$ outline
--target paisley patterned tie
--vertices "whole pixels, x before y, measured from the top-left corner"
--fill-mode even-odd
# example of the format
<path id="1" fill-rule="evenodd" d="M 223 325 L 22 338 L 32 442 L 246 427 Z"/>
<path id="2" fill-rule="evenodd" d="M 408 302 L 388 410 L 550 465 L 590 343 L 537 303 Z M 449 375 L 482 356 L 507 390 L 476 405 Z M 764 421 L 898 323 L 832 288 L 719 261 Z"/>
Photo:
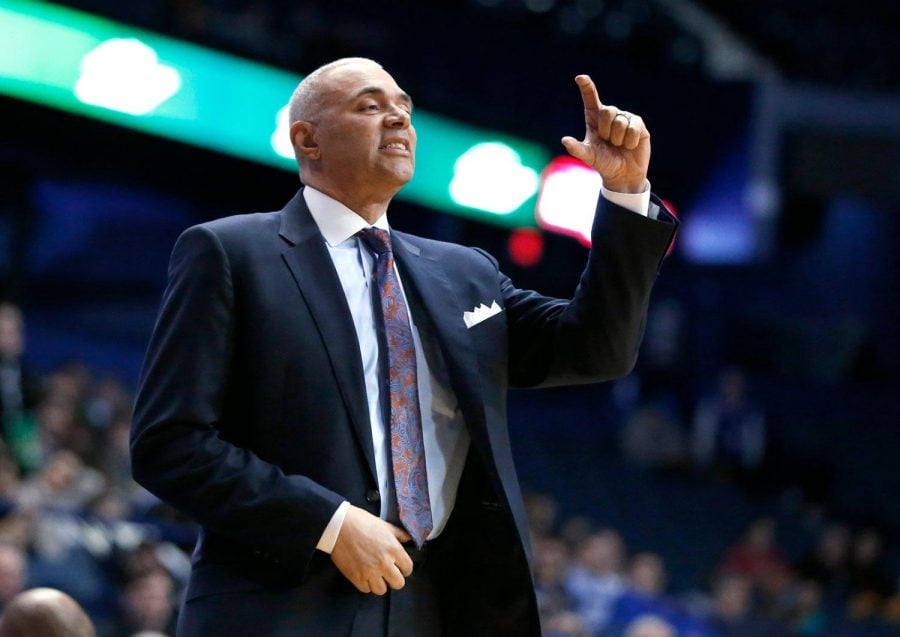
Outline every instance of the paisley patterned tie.
<path id="1" fill-rule="evenodd" d="M 394 270 L 394 262 L 389 232 L 375 227 L 360 231 L 359 235 L 368 248 L 377 255 L 374 276 L 379 293 L 387 346 L 390 396 L 390 435 L 393 472 L 400 520 L 419 548 L 423 545 L 433 526 L 428 488 L 417 382 L 416 355 L 406 303 Z"/>

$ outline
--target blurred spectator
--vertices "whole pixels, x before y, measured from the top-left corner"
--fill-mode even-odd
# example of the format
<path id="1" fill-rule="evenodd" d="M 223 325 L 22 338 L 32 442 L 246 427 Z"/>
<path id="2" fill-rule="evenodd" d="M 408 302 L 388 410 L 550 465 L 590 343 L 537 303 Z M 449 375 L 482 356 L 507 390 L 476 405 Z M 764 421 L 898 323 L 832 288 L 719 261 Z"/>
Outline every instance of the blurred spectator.
<path id="1" fill-rule="evenodd" d="M 0 515 L 7 513 L 14 507 L 18 492 L 19 480 L 19 474 L 18 467 L 16 463 L 9 453 L 8 449 L 0 442 Z"/>
<path id="2" fill-rule="evenodd" d="M 12 420 L 19 416 L 26 408 L 26 389 L 23 377 L 22 361 L 25 345 L 24 324 L 21 312 L 16 306 L 8 303 L 0 303 L 0 417 Z"/>
<path id="3" fill-rule="evenodd" d="M 895 583 L 885 570 L 884 565 L 883 543 L 881 537 L 877 531 L 870 529 L 858 534 L 853 541 L 852 552 L 850 557 L 848 577 L 848 587 L 851 595 L 873 595 L 879 598 L 889 597 L 895 591 Z"/>
<path id="4" fill-rule="evenodd" d="M 557 503 L 551 496 L 533 491 L 528 491 L 523 494 L 524 505 L 529 529 L 534 537 L 543 537 L 551 534 L 555 526 L 558 507 Z"/>
<path id="5" fill-rule="evenodd" d="M 131 479 L 129 449 L 130 424 L 130 413 L 120 412 L 115 416 L 106 432 L 106 444 L 102 450 L 101 464 L 109 477 L 112 485 L 127 493 L 135 493 L 140 487 Z"/>
<path id="6" fill-rule="evenodd" d="M 126 585 L 121 598 L 122 621 L 124 628 L 133 633 L 144 631 L 158 632 L 168 635 L 174 635 L 176 616 L 174 586 L 171 577 L 161 568 L 138 576 Z"/>
<path id="7" fill-rule="evenodd" d="M 739 541 L 727 551 L 720 565 L 720 570 L 725 573 L 743 576 L 749 579 L 754 585 L 759 586 L 771 576 L 776 577 L 788 568 L 788 560 L 781 550 L 775 545 L 775 523 L 772 518 L 764 517 L 753 521 Z"/>
<path id="8" fill-rule="evenodd" d="M 849 598 L 847 608 L 847 617 L 857 621 L 864 621 L 881 615 L 891 608 L 887 601 L 895 591 L 895 584 L 885 570 L 883 565 L 884 561 L 882 542 L 879 534 L 873 530 L 865 530 L 857 535 L 854 539 L 848 566 L 848 576 L 847 585 Z"/>
<path id="9" fill-rule="evenodd" d="M 105 486 L 105 479 L 100 472 L 85 465 L 79 456 L 69 450 L 61 450 L 52 455 L 43 469 L 22 485 L 19 495 L 19 503 L 23 508 L 30 509 L 52 507 L 61 510 L 77 511 L 102 492 Z"/>
<path id="10" fill-rule="evenodd" d="M 793 634 L 805 637 L 821 637 L 827 633 L 827 617 L 822 607 L 822 590 L 820 585 L 813 581 L 807 580 L 799 583 L 796 593 L 796 599 L 793 611 L 793 616 L 788 619 Z"/>
<path id="11" fill-rule="evenodd" d="M 790 622 L 797 612 L 798 597 L 805 582 L 799 582 L 791 566 L 783 565 L 775 565 L 757 578 L 757 591 L 759 599 L 759 609 L 762 615 L 773 620 L 783 622 Z"/>
<path id="12" fill-rule="evenodd" d="M 625 457 L 638 466 L 645 468 L 676 469 L 683 466 L 687 459 L 687 446 L 685 438 L 675 415 L 661 404 L 643 404 L 627 420 L 622 431 L 621 446 Z"/>
<path id="13" fill-rule="evenodd" d="M 624 637 L 676 637 L 676 632 L 674 627 L 662 618 L 652 615 L 645 615 L 634 620 L 627 628 L 624 633 Z"/>
<path id="14" fill-rule="evenodd" d="M 572 612 L 564 611 L 547 616 L 542 623 L 542 634 L 546 637 L 591 637 L 579 616 Z"/>
<path id="15" fill-rule="evenodd" d="M 675 634 L 695 637 L 709 633 L 698 619 L 692 617 L 673 599 L 666 595 L 667 579 L 663 558 L 655 553 L 645 552 L 633 555 L 628 568 L 626 588 L 616 602 L 611 623 L 615 635 L 628 634 L 629 628 L 642 618 L 652 617 L 665 623 Z M 652 622 L 647 622 L 647 631 L 654 629 Z"/>
<path id="16" fill-rule="evenodd" d="M 27 561 L 24 551 L 10 544 L 0 544 L 0 613 L 4 610 L 14 597 L 24 590 L 27 576 Z"/>
<path id="17" fill-rule="evenodd" d="M 564 581 L 569 565 L 569 550 L 565 543 L 557 538 L 539 538 L 535 541 L 534 550 L 534 562 L 535 576 L 534 581 L 539 611 L 543 615 L 549 616 L 565 611 L 572 611 L 574 605 L 565 588 Z"/>
<path id="18" fill-rule="evenodd" d="M 766 440 L 766 426 L 763 411 L 747 396 L 747 382 L 744 373 L 739 368 L 726 368 L 719 376 L 717 393 L 700 401 L 694 414 L 693 447 L 694 461 L 699 468 L 715 467 L 726 475 L 743 476 L 758 468 L 764 459 Z"/>
<path id="19" fill-rule="evenodd" d="M 774 637 L 786 634 L 784 630 L 779 630 L 776 625 L 765 621 L 753 611 L 752 602 L 752 586 L 750 581 L 744 577 L 733 575 L 724 575 L 719 578 L 714 587 L 713 598 L 713 615 L 711 622 L 714 628 L 723 637 Z"/>
<path id="20" fill-rule="evenodd" d="M 630 590 L 649 596 L 660 596 L 665 592 L 666 584 L 666 576 L 663 559 L 657 554 L 648 552 L 636 554 L 630 561 L 628 572 L 628 586 Z"/>
<path id="21" fill-rule="evenodd" d="M 95 631 L 91 621 L 75 600 L 61 591 L 47 588 L 36 588 L 24 592 L 15 597 L 6 607 L 0 620 L 0 637 L 95 637 Z"/>
<path id="22" fill-rule="evenodd" d="M 822 532 L 813 551 L 803 558 L 797 566 L 798 573 L 803 577 L 819 583 L 827 594 L 827 602 L 840 603 L 845 599 L 848 592 L 850 534 L 846 527 L 840 524 L 830 524 Z"/>
<path id="23" fill-rule="evenodd" d="M 25 347 L 24 320 L 18 307 L 9 303 L 0 303 L 0 430 L 3 442 L 7 445 L 15 459 L 19 462 L 20 456 L 29 454 L 27 448 L 33 442 L 35 426 L 30 417 L 29 411 L 33 405 L 34 393 L 34 385 L 23 368 L 22 359 Z"/>
<path id="24" fill-rule="evenodd" d="M 625 589 L 625 580 L 622 572 L 625 555 L 624 544 L 620 535 L 615 530 L 608 529 L 589 535 L 578 548 L 576 564 L 571 569 L 565 583 L 566 590 L 575 602 L 577 612 L 583 619 L 586 627 L 591 634 L 596 634 L 606 628 L 612 617 L 613 605 Z"/>
<path id="25" fill-rule="evenodd" d="M 108 376 L 96 383 L 91 393 L 85 401 L 84 411 L 86 420 L 92 428 L 103 430 L 110 428 L 115 420 L 130 412 L 131 408 L 131 398 L 122 383 L 114 377 Z"/>
<path id="26" fill-rule="evenodd" d="M 569 547 L 578 547 L 590 536 L 593 528 L 591 522 L 585 516 L 577 515 L 563 521 L 560 526 L 560 535 Z"/>
<path id="27" fill-rule="evenodd" d="M 900 592 L 897 592 L 885 603 L 883 615 L 885 623 L 891 626 L 895 630 L 900 631 Z"/>
<path id="28" fill-rule="evenodd" d="M 670 607 L 665 610 L 673 610 L 673 604 L 663 597 L 666 586 L 666 576 L 662 558 L 654 553 L 638 553 L 631 558 L 628 568 L 625 588 L 615 604 L 613 612 L 612 625 L 620 631 L 642 616 L 663 614 L 663 607 Z"/>

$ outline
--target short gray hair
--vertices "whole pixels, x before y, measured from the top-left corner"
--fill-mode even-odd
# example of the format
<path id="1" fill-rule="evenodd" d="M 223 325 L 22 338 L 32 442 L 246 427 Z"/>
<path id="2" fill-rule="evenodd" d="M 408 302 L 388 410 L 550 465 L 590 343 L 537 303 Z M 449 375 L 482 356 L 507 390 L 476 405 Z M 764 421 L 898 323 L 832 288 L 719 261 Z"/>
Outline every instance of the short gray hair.
<path id="1" fill-rule="evenodd" d="M 340 67 L 351 64 L 371 64 L 383 69 L 380 64 L 370 59 L 361 57 L 349 57 L 339 59 L 321 66 L 305 77 L 294 90 L 289 102 L 289 120 L 291 124 L 299 120 L 310 121 L 315 118 L 320 107 L 322 80 L 328 73 Z"/>

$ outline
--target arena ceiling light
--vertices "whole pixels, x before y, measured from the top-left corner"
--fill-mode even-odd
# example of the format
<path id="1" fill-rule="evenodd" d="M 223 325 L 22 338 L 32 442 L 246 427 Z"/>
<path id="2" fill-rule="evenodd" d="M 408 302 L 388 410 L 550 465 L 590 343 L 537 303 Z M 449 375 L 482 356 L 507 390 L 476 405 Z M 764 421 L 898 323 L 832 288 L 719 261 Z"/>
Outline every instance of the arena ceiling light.
<path id="1" fill-rule="evenodd" d="M 506 215 L 514 213 L 537 193 L 539 180 L 537 171 L 522 164 L 521 157 L 513 148 L 506 144 L 497 142 L 481 142 L 466 151 L 454 162 L 454 172 L 450 187 L 450 194 L 454 201 L 461 205 L 472 207 L 500 215 Z"/>
<path id="2" fill-rule="evenodd" d="M 287 134 L 286 102 L 301 76 L 75 10 L 35 0 L 4 0 L 0 8 L 0 93 L 137 130 L 292 171 L 296 170 Z M 509 227 L 533 226 L 537 176 L 550 156 L 544 147 L 530 141 L 479 128 L 417 109 L 414 121 L 419 133 L 417 175 L 398 195 L 431 208 Z"/>
<path id="3" fill-rule="evenodd" d="M 181 74 L 172 67 L 161 64 L 155 51 L 137 39 L 114 38 L 103 42 L 84 56 L 81 63 L 81 71 L 74 88 L 75 96 L 83 103 L 102 107 L 132 115 L 147 115 L 175 94 L 181 88 Z"/>

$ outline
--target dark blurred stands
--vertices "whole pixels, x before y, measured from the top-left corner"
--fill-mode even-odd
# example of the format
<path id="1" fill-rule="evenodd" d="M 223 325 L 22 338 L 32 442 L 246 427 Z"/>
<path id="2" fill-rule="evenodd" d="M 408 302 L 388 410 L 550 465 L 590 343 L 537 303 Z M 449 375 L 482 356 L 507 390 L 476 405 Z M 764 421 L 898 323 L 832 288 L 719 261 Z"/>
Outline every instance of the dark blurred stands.
<path id="1" fill-rule="evenodd" d="M 896 36 L 900 24 L 900 7 L 897 3 L 866 0 L 851 3 L 841 0 L 795 0 L 788 2 L 776 0 L 700 0 L 700 4 L 722 17 L 727 24 L 773 58 L 788 77 L 805 81 L 858 88 L 881 89 L 900 86 L 900 67 L 895 63 L 900 57 L 900 42 Z"/>
<path id="2" fill-rule="evenodd" d="M 638 464 L 618 451 L 616 420 L 630 415 L 613 407 L 614 391 L 576 390 L 543 393 L 541 409 L 525 400 L 513 400 L 514 441 L 521 476 L 545 495 L 529 494 L 526 501 L 533 534 L 537 589 L 548 635 L 683 637 L 756 637 L 796 635 L 830 637 L 882 637 L 900 632 L 900 548 L 886 530 L 838 516 L 797 488 L 768 483 L 762 489 L 725 465 L 717 469 L 690 463 Z M 128 388 L 112 377 L 93 373 L 82 363 L 73 362 L 35 379 L 27 402 L 3 402 L 3 444 L 0 448 L 2 512 L 0 519 L 0 605 L 27 586 L 49 586 L 70 593 L 91 615 L 100 636 L 118 637 L 152 629 L 172 636 L 178 596 L 188 571 L 195 526 L 133 484 L 128 473 L 127 447 L 131 397 Z M 0 356 L 7 369 L 21 364 L 22 322 L 14 305 L 0 305 Z M 5 385 L 3 396 L 15 394 Z"/>

